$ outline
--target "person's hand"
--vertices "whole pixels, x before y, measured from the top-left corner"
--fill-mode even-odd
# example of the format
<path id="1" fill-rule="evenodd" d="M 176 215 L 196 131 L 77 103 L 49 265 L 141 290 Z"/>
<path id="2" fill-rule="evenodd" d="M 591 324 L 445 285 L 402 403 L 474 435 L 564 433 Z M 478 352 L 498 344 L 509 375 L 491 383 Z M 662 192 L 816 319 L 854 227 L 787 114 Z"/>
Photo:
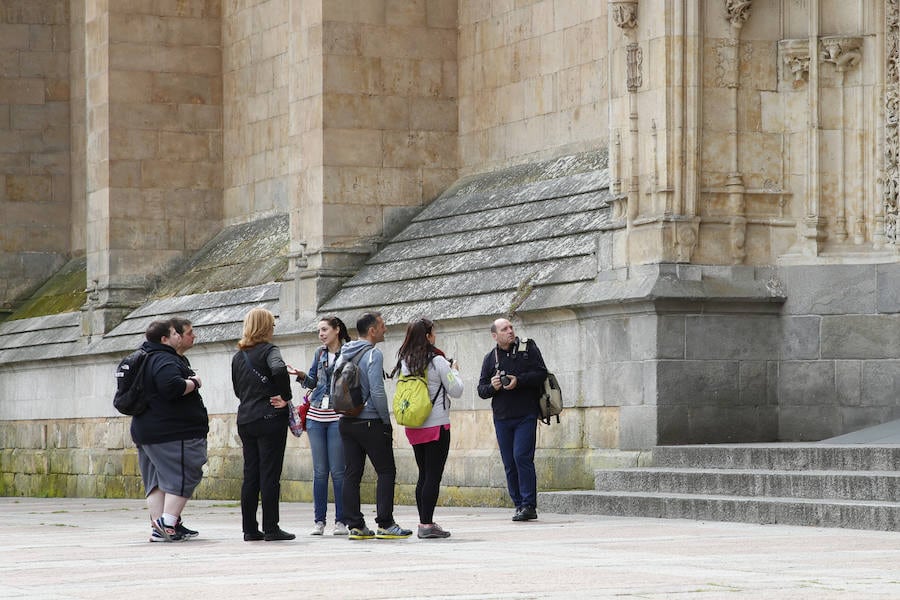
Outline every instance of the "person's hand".
<path id="1" fill-rule="evenodd" d="M 517 384 L 517 378 L 516 376 L 511 374 L 507 374 L 508 379 L 509 377 L 510 382 L 508 385 L 504 386 L 503 385 L 503 389 L 508 390 L 512 390 L 516 388 Z"/>
<path id="2" fill-rule="evenodd" d="M 287 401 L 283 399 L 280 395 L 270 397 L 270 403 L 273 407 L 277 409 L 284 408 L 287 406 Z"/>
<path id="3" fill-rule="evenodd" d="M 450 368 L 458 371 L 459 369 L 459 362 L 457 359 L 453 359 L 453 360 L 450 365 L 452 367 Z"/>
<path id="4" fill-rule="evenodd" d="M 499 373 L 496 373 L 491 379 L 491 383 L 492 387 L 496 390 L 500 390 L 502 386 Z"/>

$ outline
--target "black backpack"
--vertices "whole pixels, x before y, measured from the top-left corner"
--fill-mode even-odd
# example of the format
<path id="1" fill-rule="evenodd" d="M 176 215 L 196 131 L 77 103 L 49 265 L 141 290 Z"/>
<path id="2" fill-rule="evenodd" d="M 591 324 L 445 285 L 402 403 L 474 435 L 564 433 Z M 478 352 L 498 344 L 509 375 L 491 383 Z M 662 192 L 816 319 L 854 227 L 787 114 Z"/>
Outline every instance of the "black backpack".
<path id="1" fill-rule="evenodd" d="M 355 417 L 361 413 L 365 404 L 360 381 L 361 375 L 358 364 L 363 356 L 373 350 L 374 346 L 360 351 L 351 359 L 336 366 L 333 374 L 330 393 L 331 402 L 335 412 L 351 417 Z"/>
<path id="2" fill-rule="evenodd" d="M 117 382 L 117 390 L 114 397 L 113 405 L 121 414 L 133 416 L 142 414 L 147 408 L 147 403 L 143 394 L 143 380 L 144 368 L 148 354 L 142 349 L 138 349 L 121 360 L 117 367 L 115 375 Z"/>

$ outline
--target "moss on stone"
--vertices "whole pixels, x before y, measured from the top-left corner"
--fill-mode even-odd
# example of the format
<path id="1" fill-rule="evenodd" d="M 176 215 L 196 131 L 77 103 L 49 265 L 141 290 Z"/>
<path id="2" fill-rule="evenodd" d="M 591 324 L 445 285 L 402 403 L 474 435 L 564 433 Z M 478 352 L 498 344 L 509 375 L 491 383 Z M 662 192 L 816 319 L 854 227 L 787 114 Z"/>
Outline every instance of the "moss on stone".
<path id="1" fill-rule="evenodd" d="M 70 261 L 65 266 L 52 276 L 28 299 L 9 316 L 8 320 L 23 319 L 78 311 L 87 299 L 86 288 L 87 284 L 86 263 L 86 258 L 78 258 Z"/>

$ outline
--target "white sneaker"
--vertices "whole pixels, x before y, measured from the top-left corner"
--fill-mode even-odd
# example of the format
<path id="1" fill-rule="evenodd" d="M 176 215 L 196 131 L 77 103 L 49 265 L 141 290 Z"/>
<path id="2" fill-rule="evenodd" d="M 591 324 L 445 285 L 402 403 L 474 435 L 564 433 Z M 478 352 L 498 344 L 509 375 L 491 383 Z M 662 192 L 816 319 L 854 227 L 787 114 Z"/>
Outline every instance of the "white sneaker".
<path id="1" fill-rule="evenodd" d="M 333 535 L 338 536 L 345 536 L 349 534 L 348 528 L 344 523 L 340 522 L 336 522 L 333 531 Z"/>
<path id="2" fill-rule="evenodd" d="M 310 535 L 315 535 L 319 536 L 323 535 L 325 526 L 325 522 L 316 522 L 313 529 L 310 533 Z"/>

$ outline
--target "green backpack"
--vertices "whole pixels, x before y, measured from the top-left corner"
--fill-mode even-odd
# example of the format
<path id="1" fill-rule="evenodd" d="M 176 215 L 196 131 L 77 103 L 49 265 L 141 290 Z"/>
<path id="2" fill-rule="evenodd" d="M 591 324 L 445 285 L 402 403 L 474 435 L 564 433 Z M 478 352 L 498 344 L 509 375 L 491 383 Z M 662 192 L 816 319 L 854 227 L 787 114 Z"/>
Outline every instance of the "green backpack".
<path id="1" fill-rule="evenodd" d="M 423 375 L 403 375 L 399 377 L 393 400 L 393 410 L 398 425 L 409 427 L 419 427 L 426 421 L 437 398 L 443 389 L 442 382 L 434 398 L 430 398 L 427 385 L 427 368 Z"/>

